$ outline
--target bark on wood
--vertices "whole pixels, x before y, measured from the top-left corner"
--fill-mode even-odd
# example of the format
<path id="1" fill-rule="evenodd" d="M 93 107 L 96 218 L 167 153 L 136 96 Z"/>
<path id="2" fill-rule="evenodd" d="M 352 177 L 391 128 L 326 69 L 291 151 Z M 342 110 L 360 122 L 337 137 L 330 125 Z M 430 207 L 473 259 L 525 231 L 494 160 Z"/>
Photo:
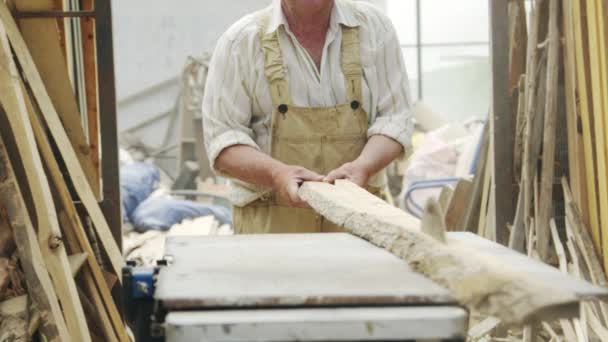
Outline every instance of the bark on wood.
<path id="1" fill-rule="evenodd" d="M 551 284 L 540 283 L 520 273 L 514 268 L 500 264 L 494 259 L 479 252 L 455 243 L 444 244 L 421 232 L 419 221 L 401 210 L 391 206 L 357 186 L 346 181 L 337 181 L 336 185 L 309 182 L 300 187 L 299 194 L 316 211 L 331 221 L 344 227 L 347 231 L 391 252 L 406 261 L 412 268 L 449 289 L 454 297 L 462 304 L 477 312 L 497 317 L 506 324 L 521 324 L 530 320 L 546 318 L 545 314 L 554 313 L 553 309 L 578 302 L 576 295 Z"/>
<path id="2" fill-rule="evenodd" d="M 21 266 L 23 267 L 30 296 L 37 304 L 41 313 L 42 322 L 40 330 L 48 341 L 69 341 L 69 334 L 50 278 L 37 240 L 35 232 L 19 191 L 10 162 L 8 158 L 2 137 L 0 137 L 0 202 L 2 209 L 6 214 L 12 228 L 19 254 Z"/>
<path id="3" fill-rule="evenodd" d="M 0 24 L 0 64 L 4 67 L 0 68 L 0 100 L 5 110 L 26 173 L 29 186 L 36 209 L 38 227 L 38 238 L 43 255 L 65 315 L 66 322 L 73 339 L 80 341 L 89 341 L 90 339 L 80 301 L 77 294 L 75 283 L 70 271 L 66 252 L 61 240 L 61 236 L 52 197 L 35 143 L 25 104 L 24 97 L 20 83 L 20 76 L 14 63 L 4 28 Z"/>
<path id="4" fill-rule="evenodd" d="M 56 20 L 51 20 L 44 18 L 29 18 L 18 21 L 22 36 L 31 54 L 42 80 L 59 115 L 66 133 L 77 154 L 79 162 L 95 195 L 99 198 L 99 179 L 93 163 L 89 145 L 85 136 L 80 113 L 70 81 L 64 52 L 60 45 L 59 34 Z M 53 1 L 49 0 L 31 0 L 14 2 L 18 11 L 46 11 L 54 9 Z"/>
<path id="5" fill-rule="evenodd" d="M 0 18 L 4 24 L 8 37 L 25 76 L 29 82 L 29 86 L 61 154 L 76 191 L 94 224 L 98 235 L 112 264 L 113 269 L 120 280 L 123 262 L 120 250 L 105 219 L 78 160 L 77 155 L 62 125 L 57 112 L 48 94 L 43 82 L 25 43 L 17 28 L 16 24 L 5 4 L 0 1 Z"/>

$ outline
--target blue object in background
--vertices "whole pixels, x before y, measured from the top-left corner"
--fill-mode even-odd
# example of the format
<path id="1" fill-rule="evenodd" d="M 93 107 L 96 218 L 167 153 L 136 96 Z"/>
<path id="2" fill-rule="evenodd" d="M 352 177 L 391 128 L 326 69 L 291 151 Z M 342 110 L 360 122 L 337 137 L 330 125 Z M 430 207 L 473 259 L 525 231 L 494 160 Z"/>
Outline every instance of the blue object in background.
<path id="1" fill-rule="evenodd" d="M 159 230 L 163 231 L 167 230 L 172 226 L 181 222 L 185 219 L 192 219 L 200 217 L 212 215 L 222 224 L 231 224 L 231 212 L 226 208 L 221 206 L 206 204 L 185 200 L 176 199 L 168 197 L 156 197 L 147 199 L 139 205 L 131 215 L 131 221 L 136 231 Z"/>
<path id="2" fill-rule="evenodd" d="M 120 167 L 120 181 L 123 212 L 123 221 L 127 222 L 131 220 L 133 212 L 135 211 L 139 204 L 143 202 L 154 190 L 157 184 L 160 180 L 160 172 L 154 165 L 142 162 L 138 162 Z"/>

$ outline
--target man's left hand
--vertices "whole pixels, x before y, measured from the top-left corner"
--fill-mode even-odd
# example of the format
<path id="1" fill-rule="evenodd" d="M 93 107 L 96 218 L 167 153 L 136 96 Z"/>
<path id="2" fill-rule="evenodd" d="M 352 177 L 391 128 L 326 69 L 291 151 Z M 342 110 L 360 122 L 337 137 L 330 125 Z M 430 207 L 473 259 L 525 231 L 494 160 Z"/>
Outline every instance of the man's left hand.
<path id="1" fill-rule="evenodd" d="M 343 164 L 342 166 L 330 172 L 323 180 L 324 182 L 333 183 L 337 180 L 342 179 L 348 180 L 356 184 L 361 187 L 367 186 L 369 178 L 372 176 L 365 165 L 355 160 L 355 161 Z"/>

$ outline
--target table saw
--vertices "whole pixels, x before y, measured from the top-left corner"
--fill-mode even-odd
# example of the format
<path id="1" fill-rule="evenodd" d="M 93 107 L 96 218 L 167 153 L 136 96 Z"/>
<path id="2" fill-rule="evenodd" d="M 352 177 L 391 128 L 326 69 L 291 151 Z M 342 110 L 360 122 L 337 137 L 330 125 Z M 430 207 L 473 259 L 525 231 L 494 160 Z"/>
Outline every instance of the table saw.
<path id="1" fill-rule="evenodd" d="M 152 315 L 152 336 L 145 340 L 193 341 L 465 341 L 469 316 L 467 311 L 459 306 L 447 290 L 413 270 L 404 262 L 388 252 L 350 234 L 292 234 L 288 235 L 254 235 L 195 237 L 172 237 L 167 239 L 162 266 L 153 271 L 153 282 L 132 272 L 124 278 L 134 292 L 153 294 L 154 300 L 150 307 Z M 563 274 L 553 268 L 469 233 L 450 233 L 447 238 L 458 240 L 499 258 L 506 258 L 521 265 L 521 270 L 579 289 L 590 297 L 606 297 L 605 290 Z"/>

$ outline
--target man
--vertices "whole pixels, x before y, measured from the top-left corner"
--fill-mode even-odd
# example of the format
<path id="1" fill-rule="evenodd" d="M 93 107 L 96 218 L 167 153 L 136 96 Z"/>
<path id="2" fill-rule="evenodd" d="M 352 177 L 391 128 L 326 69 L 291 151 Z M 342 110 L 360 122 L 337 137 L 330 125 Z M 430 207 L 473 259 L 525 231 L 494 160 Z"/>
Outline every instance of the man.
<path id="1" fill-rule="evenodd" d="M 234 205 L 234 224 L 236 233 L 333 232 L 341 229 L 319 216 L 298 196 L 298 187 L 305 181 L 332 181 L 345 178 L 375 193 L 385 185 L 386 177 L 382 170 L 409 147 L 412 128 L 408 82 L 398 38 L 390 21 L 371 5 L 347 0 L 274 0 L 269 8 L 245 17 L 232 26 L 220 39 L 211 62 L 203 105 L 203 121 L 206 147 L 211 163 L 216 171 L 233 179 L 230 199 Z"/>

